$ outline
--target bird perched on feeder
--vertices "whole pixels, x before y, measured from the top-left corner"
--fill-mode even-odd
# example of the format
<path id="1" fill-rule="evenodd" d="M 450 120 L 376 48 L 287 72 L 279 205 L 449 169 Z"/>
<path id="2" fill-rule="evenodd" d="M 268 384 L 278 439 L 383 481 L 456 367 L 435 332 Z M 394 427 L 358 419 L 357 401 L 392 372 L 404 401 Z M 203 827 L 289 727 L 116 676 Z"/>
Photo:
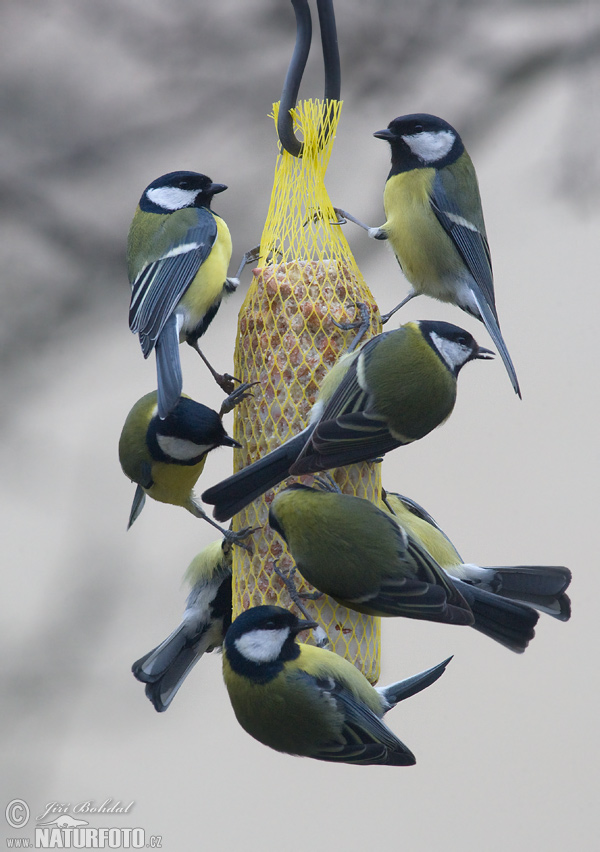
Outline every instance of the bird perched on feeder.
<path id="1" fill-rule="evenodd" d="M 192 560 L 185 575 L 191 588 L 181 624 L 158 646 L 135 662 L 132 667 L 133 674 L 140 681 L 146 684 L 145 694 L 159 713 L 166 710 L 189 673 L 204 654 L 222 646 L 225 634 L 232 621 L 232 546 L 225 538 L 211 543 Z"/>
<path id="2" fill-rule="evenodd" d="M 360 765 L 412 765 L 416 762 L 413 754 L 382 721 L 383 715 L 400 701 L 413 695 L 430 685 L 442 675 L 450 658 L 430 669 L 398 683 L 376 688 L 347 660 L 328 650 L 298 643 L 295 639 L 301 631 L 317 627 L 316 622 L 300 620 L 291 612 L 277 606 L 258 606 L 246 610 L 236 618 L 226 634 L 223 650 L 223 673 L 232 706 L 239 723 L 254 738 L 277 751 L 327 761 Z"/>
<path id="3" fill-rule="evenodd" d="M 341 359 L 327 376 L 311 413 L 309 425 L 300 433 L 269 454 L 204 492 L 202 500 L 215 505 L 214 518 L 227 520 L 258 496 L 288 476 L 306 474 L 373 459 L 395 448 L 422 438 L 447 419 L 456 402 L 457 378 L 462 367 L 471 360 L 491 358 L 492 352 L 479 346 L 467 331 L 445 322 L 421 321 L 408 323 L 398 329 L 378 335 Z"/>
<path id="4" fill-rule="evenodd" d="M 367 500 L 338 492 L 318 490 L 296 483 L 276 495 L 270 507 L 269 524 L 286 542 L 299 571 L 307 582 L 348 608 L 373 616 L 401 616 L 451 624 L 470 625 L 515 651 L 523 652 L 533 637 L 538 614 L 534 609 L 496 595 L 478 586 L 471 585 L 446 573 L 418 538 L 393 515 Z"/>
<path id="5" fill-rule="evenodd" d="M 570 600 L 565 593 L 571 581 L 571 573 L 568 568 L 560 566 L 540 566 L 484 567 L 464 562 L 451 541 L 427 512 L 412 500 L 402 495 L 383 491 L 383 504 L 396 518 L 398 522 L 415 540 L 419 542 L 436 561 L 459 585 L 459 589 L 465 591 L 464 586 L 468 585 L 529 606 L 563 621 L 570 619 Z"/>
<path id="6" fill-rule="evenodd" d="M 492 268 L 476 173 L 472 162 L 457 131 L 445 120 L 429 114 L 412 114 L 393 119 L 386 129 L 376 132 L 373 136 L 389 141 L 391 148 L 391 169 L 384 188 L 385 223 L 380 228 L 370 228 L 343 210 L 339 213 L 367 230 L 371 237 L 389 241 L 402 270 L 412 287 L 407 297 L 385 317 L 384 321 L 415 296 L 422 294 L 454 304 L 484 323 L 500 354 L 516 394 L 521 395 L 515 370 L 500 330 L 495 301 Z"/>
<path id="7" fill-rule="evenodd" d="M 206 331 L 217 311 L 224 295 L 235 290 L 239 281 L 226 278 L 232 251 L 230 232 L 224 220 L 211 210 L 212 197 L 228 188 L 203 174 L 185 171 L 177 171 L 162 176 L 152 182 L 143 192 L 129 231 L 127 254 L 128 269 L 132 292 L 129 316 L 130 330 L 138 335 L 145 359 L 155 348 L 157 369 L 159 418 L 164 419 L 178 402 L 183 387 L 178 343 L 184 340 L 196 349 L 221 387 L 229 393 L 233 390 L 232 378 L 227 375 L 221 376 L 211 366 L 199 348 L 198 340 Z"/>
<path id="8" fill-rule="evenodd" d="M 235 533 L 223 529 L 205 514 L 192 490 L 204 468 L 208 453 L 219 446 L 238 447 L 242 446 L 225 432 L 219 413 L 183 395 L 165 420 L 158 417 L 157 392 L 153 391 L 137 401 L 127 416 L 119 441 L 119 457 L 123 473 L 137 485 L 129 520 L 128 529 L 142 512 L 147 495 L 158 501 L 184 507 L 194 515 L 207 521 L 218 529 L 228 540 L 238 541 L 249 533 Z M 242 386 L 235 391 L 236 400 L 240 401 L 247 392 L 246 386 Z"/>

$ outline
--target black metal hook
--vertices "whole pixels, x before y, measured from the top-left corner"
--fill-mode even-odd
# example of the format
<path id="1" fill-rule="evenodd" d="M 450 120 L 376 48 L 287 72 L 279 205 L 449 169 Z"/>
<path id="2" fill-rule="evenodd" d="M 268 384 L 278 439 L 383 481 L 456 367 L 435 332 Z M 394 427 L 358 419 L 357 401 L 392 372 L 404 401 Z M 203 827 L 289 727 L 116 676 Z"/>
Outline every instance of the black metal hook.
<path id="1" fill-rule="evenodd" d="M 298 140 L 293 129 L 293 120 L 290 111 L 295 107 L 302 78 L 310 49 L 312 34 L 312 22 L 308 0 L 291 0 L 296 16 L 296 41 L 292 57 L 284 83 L 278 116 L 277 129 L 280 141 L 284 149 L 294 156 L 298 157 L 302 156 L 303 143 Z M 333 0 L 317 0 L 324 65 L 325 82 L 324 95 L 325 101 L 336 101 L 340 99 L 341 79 L 339 52 L 333 4 Z M 327 111 L 325 120 L 329 120 L 330 113 Z"/>

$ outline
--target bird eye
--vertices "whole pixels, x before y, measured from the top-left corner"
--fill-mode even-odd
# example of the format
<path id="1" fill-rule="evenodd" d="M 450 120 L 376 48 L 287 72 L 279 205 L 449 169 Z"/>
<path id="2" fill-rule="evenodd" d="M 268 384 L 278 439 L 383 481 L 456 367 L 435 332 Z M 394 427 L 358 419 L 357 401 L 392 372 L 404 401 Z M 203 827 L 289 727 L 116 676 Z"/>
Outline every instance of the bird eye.
<path id="1" fill-rule="evenodd" d="M 184 189 L 190 188 L 189 187 L 189 181 L 186 179 L 181 179 L 178 184 L 179 188 Z"/>
<path id="2" fill-rule="evenodd" d="M 423 127 L 422 125 L 418 124 L 416 126 L 415 124 L 414 131 L 417 132 L 422 132 L 424 128 Z"/>
<path id="3" fill-rule="evenodd" d="M 276 629 L 276 625 L 274 621 L 273 620 L 269 620 L 264 624 L 265 629 Z"/>
<path id="4" fill-rule="evenodd" d="M 460 335 L 456 337 L 457 341 L 460 345 L 467 347 L 470 345 L 469 337 L 465 334 Z"/>

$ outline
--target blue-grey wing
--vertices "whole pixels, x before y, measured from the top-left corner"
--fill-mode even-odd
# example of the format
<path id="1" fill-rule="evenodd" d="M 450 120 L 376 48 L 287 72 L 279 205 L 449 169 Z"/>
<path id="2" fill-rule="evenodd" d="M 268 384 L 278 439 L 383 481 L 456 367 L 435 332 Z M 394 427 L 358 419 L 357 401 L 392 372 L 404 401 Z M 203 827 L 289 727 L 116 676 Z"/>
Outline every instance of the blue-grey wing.
<path id="1" fill-rule="evenodd" d="M 431 206 L 438 220 L 452 241 L 486 302 L 497 320 L 493 282 L 493 277 L 490 252 L 486 236 L 480 225 L 470 221 L 468 212 L 461 209 L 450 197 L 445 188 L 443 173 L 438 172 L 434 180 L 430 200 Z"/>
<path id="2" fill-rule="evenodd" d="M 147 265 L 139 274 L 132 285 L 132 295 L 129 316 L 129 324 L 132 332 L 139 334 L 143 353 L 145 357 L 151 352 L 164 326 L 194 279 L 199 269 L 210 253 L 217 236 L 217 227 L 213 215 L 207 210 L 199 210 L 198 224 L 188 230 L 184 239 L 180 244 L 175 246 L 161 258 Z"/>
<path id="3" fill-rule="evenodd" d="M 411 765 L 415 763 L 414 755 L 395 735 L 369 707 L 354 696 L 351 691 L 331 678 L 318 679 L 304 673 L 303 677 L 311 681 L 311 688 L 321 690 L 328 701 L 333 701 L 342 720 L 340 735 L 338 741 L 321 744 L 318 753 L 313 755 L 319 759 L 332 762 L 342 762 L 363 765 Z"/>
<path id="4" fill-rule="evenodd" d="M 401 443 L 392 436 L 384 419 L 361 411 L 357 411 L 341 415 L 331 420 L 320 420 L 300 455 L 290 468 L 290 474 L 299 475 L 374 459 L 398 447 Z"/>

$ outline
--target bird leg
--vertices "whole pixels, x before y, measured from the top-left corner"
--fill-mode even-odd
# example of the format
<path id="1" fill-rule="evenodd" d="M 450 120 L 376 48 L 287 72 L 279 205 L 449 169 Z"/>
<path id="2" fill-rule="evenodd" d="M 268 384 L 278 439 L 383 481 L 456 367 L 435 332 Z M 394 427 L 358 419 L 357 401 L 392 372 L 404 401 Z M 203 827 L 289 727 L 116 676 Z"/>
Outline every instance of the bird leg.
<path id="1" fill-rule="evenodd" d="M 314 601 L 318 600 L 323 597 L 323 593 L 317 590 L 310 592 L 299 592 L 296 587 L 292 579 L 296 572 L 296 568 L 292 567 L 288 573 L 284 574 L 275 563 L 274 568 L 275 572 L 283 581 L 290 597 L 293 603 L 297 605 L 301 612 L 308 618 L 309 617 L 306 613 L 301 602 L 305 600 Z"/>
<path id="2" fill-rule="evenodd" d="M 230 394 L 233 392 L 235 387 L 234 382 L 240 382 L 241 380 L 228 374 L 229 373 L 220 374 L 214 369 L 199 347 L 198 340 L 187 340 L 188 344 L 194 348 L 203 360 L 217 384 L 218 384 L 225 393 Z"/>
<path id="3" fill-rule="evenodd" d="M 282 581 L 292 602 L 298 609 L 306 620 L 313 621 L 312 617 L 302 602 L 303 599 L 310 599 L 315 600 L 322 596 L 322 593 L 318 592 L 312 594 L 308 593 L 299 593 L 294 582 L 293 578 L 296 573 L 296 567 L 292 566 L 290 570 L 286 572 L 279 568 L 277 558 L 273 562 L 273 570 Z M 324 647 L 329 644 L 329 640 L 323 628 L 319 627 L 314 630 L 316 643 L 317 647 Z"/>
<path id="4" fill-rule="evenodd" d="M 332 319 L 333 324 L 338 328 L 344 331 L 355 329 L 359 329 L 358 330 L 352 342 L 346 352 L 351 352 L 355 350 L 358 344 L 368 329 L 370 324 L 370 316 L 368 308 L 365 303 L 359 302 L 354 306 L 360 313 L 360 320 L 350 323 L 339 323 L 334 319 Z"/>
<path id="5" fill-rule="evenodd" d="M 235 277 L 226 279 L 232 287 L 237 288 L 240 282 L 240 278 L 245 266 L 251 263 L 255 263 L 260 257 L 260 245 L 258 245 L 247 251 L 243 256 Z"/>
<path id="6" fill-rule="evenodd" d="M 253 396 L 253 393 L 248 389 L 260 382 L 256 381 L 255 382 L 243 383 L 227 396 L 223 402 L 218 415 L 222 418 L 226 414 L 230 412 L 245 399 Z"/>
<path id="7" fill-rule="evenodd" d="M 385 240 L 389 238 L 386 233 L 381 227 L 370 227 L 346 211 L 339 208 L 334 208 L 334 211 L 338 217 L 338 219 L 335 224 L 343 225 L 348 221 L 350 221 L 357 225 L 367 232 L 369 237 L 379 240 Z"/>
<path id="8" fill-rule="evenodd" d="M 413 290 L 396 306 L 396 307 L 386 314 L 380 316 L 381 321 L 382 325 L 386 324 L 391 317 L 402 307 L 406 304 L 413 298 L 418 294 Z"/>
<path id="9" fill-rule="evenodd" d="M 250 545 L 244 541 L 249 536 L 260 529 L 260 527 L 253 528 L 251 527 L 246 527 L 236 532 L 230 529 L 226 529 L 220 525 L 206 514 L 199 504 L 193 499 L 186 507 L 194 516 L 204 520 L 219 531 L 229 544 L 235 544 L 251 553 Z"/>

